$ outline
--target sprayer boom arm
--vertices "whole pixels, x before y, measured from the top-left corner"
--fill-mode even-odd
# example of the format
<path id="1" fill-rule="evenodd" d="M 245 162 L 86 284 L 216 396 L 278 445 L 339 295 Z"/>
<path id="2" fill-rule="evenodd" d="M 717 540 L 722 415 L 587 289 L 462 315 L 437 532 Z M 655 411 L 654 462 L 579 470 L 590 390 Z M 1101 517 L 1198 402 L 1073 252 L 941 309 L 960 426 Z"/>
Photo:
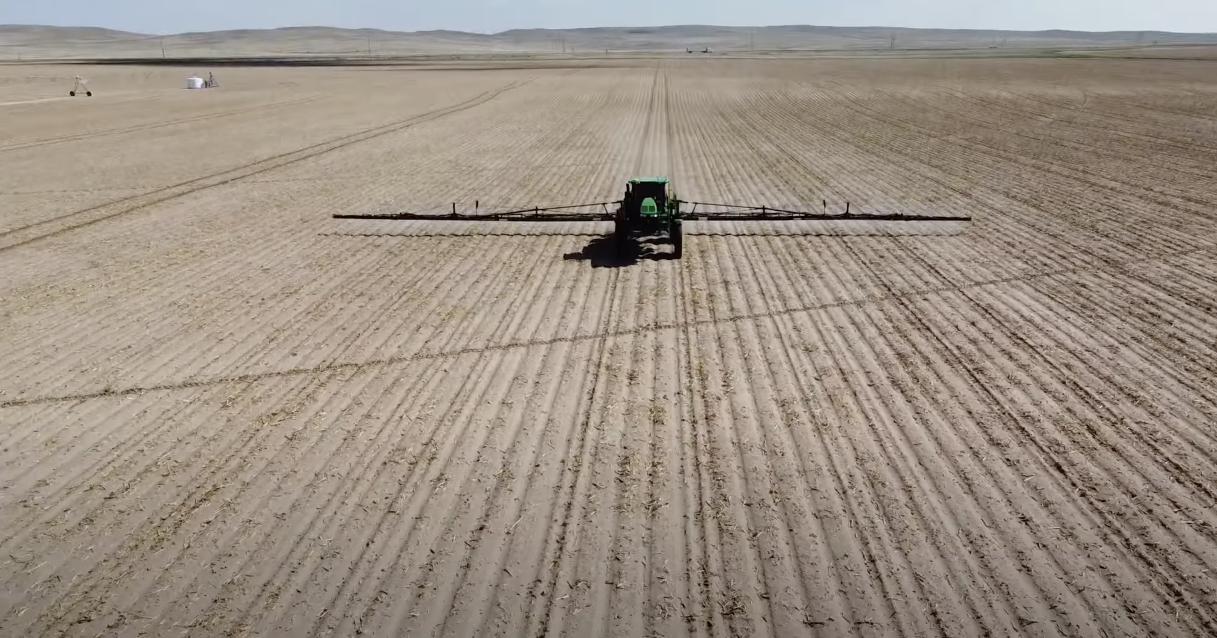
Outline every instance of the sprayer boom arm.
<path id="1" fill-rule="evenodd" d="M 680 203 L 693 206 L 689 211 L 680 213 L 680 219 L 699 221 L 775 221 L 789 220 L 820 221 L 846 220 L 851 221 L 930 221 L 934 222 L 957 221 L 971 221 L 971 216 L 927 215 L 909 215 L 898 213 L 874 214 L 860 214 L 851 212 L 848 202 L 844 213 L 816 213 L 759 206 L 689 202 Z M 723 211 L 697 211 L 698 206 L 716 207 L 730 209 Z"/>
<path id="2" fill-rule="evenodd" d="M 889 221 L 962 222 L 972 221 L 970 216 L 889 214 L 860 214 L 851 212 L 848 202 L 844 213 L 818 213 L 759 206 L 677 201 L 692 206 L 691 210 L 678 212 L 675 218 L 694 221 L 776 221 L 791 220 L 814 221 Z M 622 201 L 547 207 L 538 207 L 486 214 L 458 214 L 454 203 L 450 213 L 410 213 L 406 212 L 382 214 L 334 214 L 335 219 L 384 220 L 485 221 L 571 222 L 612 221 L 618 218 L 618 213 L 609 209 L 609 205 L 621 205 Z M 712 211 L 697 211 L 699 206 L 729 209 Z M 602 210 L 574 212 L 578 209 L 598 208 Z"/>
<path id="3" fill-rule="evenodd" d="M 478 221 L 528 221 L 551 222 L 610 221 L 615 218 L 615 213 L 609 210 L 610 205 L 620 204 L 620 202 L 599 202 L 595 203 L 548 207 L 537 207 L 496 213 L 480 214 L 461 214 L 456 212 L 455 203 L 451 212 L 446 214 L 426 213 L 354 214 L 336 214 L 332 216 L 337 219 L 388 220 Z M 599 207 L 603 211 L 569 212 L 577 209 Z"/>

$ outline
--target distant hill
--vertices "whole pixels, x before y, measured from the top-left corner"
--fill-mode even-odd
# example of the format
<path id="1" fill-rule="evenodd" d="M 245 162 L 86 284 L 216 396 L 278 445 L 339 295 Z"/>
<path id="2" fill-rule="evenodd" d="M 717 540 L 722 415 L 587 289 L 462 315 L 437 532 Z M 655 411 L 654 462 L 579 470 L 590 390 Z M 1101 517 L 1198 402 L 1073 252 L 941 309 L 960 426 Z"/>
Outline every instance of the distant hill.
<path id="1" fill-rule="evenodd" d="M 492 34 L 445 31 L 396 32 L 377 29 L 345 29 L 317 26 L 182 33 L 162 36 L 88 27 L 63 27 L 32 25 L 0 25 L 0 59 L 35 58 L 161 57 L 163 49 L 169 57 L 323 55 L 334 56 L 512 52 L 529 53 L 588 53 L 606 50 L 618 52 L 681 52 L 709 47 L 720 53 L 751 51 L 881 51 L 886 50 L 1076 48 L 1217 43 L 1217 34 L 1125 31 L 1121 32 L 964 30 L 792 25 L 754 28 L 698 25 L 564 29 L 521 29 Z"/>
<path id="2" fill-rule="evenodd" d="M 87 43 L 91 42 L 98 43 L 135 40 L 147 38 L 149 35 L 95 27 L 67 27 L 36 25 L 14 25 L 0 24 L 0 45 L 11 45 L 15 44 L 30 45 L 48 44 L 70 42 Z"/>

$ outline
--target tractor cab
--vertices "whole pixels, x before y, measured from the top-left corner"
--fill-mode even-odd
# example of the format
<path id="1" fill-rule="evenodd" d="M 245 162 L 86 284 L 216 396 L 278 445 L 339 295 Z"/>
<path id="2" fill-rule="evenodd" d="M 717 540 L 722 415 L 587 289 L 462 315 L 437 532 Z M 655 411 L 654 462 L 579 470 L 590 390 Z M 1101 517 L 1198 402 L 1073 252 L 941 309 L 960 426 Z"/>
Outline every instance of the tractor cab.
<path id="1" fill-rule="evenodd" d="M 625 196 L 622 205 L 622 210 L 627 218 L 634 220 L 641 218 L 654 218 L 663 216 L 666 212 L 668 201 L 668 179 L 664 177 L 641 177 L 628 180 Z"/>
<path id="2" fill-rule="evenodd" d="M 668 177 L 636 177 L 627 182 L 625 195 L 616 214 L 614 234 L 618 243 L 618 252 L 623 251 L 627 240 L 636 233 L 666 235 L 673 246 L 675 256 L 679 258 L 681 251 L 681 222 L 679 218 L 679 202 L 675 193 L 670 190 Z"/>

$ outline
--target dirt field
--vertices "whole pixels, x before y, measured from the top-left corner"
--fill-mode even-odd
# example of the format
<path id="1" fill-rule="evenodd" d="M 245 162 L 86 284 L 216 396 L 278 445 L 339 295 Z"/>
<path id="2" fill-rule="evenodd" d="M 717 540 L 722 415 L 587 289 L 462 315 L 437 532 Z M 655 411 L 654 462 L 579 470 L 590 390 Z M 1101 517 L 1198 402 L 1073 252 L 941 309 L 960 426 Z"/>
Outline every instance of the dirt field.
<path id="1" fill-rule="evenodd" d="M 5 636 L 476 635 L 513 636 L 1213 636 L 1217 630 L 1217 78 L 1206 63 L 1120 60 L 750 61 L 680 59 L 517 70 L 215 69 L 221 89 L 182 91 L 189 69 L 0 66 L 0 634 Z M 821 208 L 973 214 L 972 225 L 926 236 L 817 236 L 792 225 L 691 225 L 683 260 L 649 259 L 603 268 L 594 224 L 479 227 L 331 220 L 333 213 L 561 204 L 617 198 L 630 175 L 669 174 L 685 199 Z M 73 74 L 89 76 L 94 98 L 66 98 Z"/>

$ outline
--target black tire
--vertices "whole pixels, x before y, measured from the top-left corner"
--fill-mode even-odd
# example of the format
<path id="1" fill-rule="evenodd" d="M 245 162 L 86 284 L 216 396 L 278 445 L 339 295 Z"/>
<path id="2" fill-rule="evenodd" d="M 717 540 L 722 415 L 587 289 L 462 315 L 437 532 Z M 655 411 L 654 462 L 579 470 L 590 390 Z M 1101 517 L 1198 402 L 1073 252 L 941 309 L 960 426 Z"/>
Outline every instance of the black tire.
<path id="1" fill-rule="evenodd" d="M 70 92 L 70 96 L 74 97 L 76 96 L 76 92 L 73 90 L 71 91 Z"/>
<path id="2" fill-rule="evenodd" d="M 614 230 L 613 235 L 614 249 L 617 256 L 622 256 L 625 254 L 629 233 L 629 223 L 622 219 L 617 219 L 614 223 Z"/>
<path id="3" fill-rule="evenodd" d="M 670 230 L 670 236 L 673 247 L 673 257 L 679 260 L 682 256 L 683 241 L 682 232 L 682 223 L 679 219 L 673 221 Z"/>
<path id="4" fill-rule="evenodd" d="M 86 96 L 87 96 L 91 97 L 92 95 L 91 91 L 87 91 L 89 92 L 86 92 Z"/>

